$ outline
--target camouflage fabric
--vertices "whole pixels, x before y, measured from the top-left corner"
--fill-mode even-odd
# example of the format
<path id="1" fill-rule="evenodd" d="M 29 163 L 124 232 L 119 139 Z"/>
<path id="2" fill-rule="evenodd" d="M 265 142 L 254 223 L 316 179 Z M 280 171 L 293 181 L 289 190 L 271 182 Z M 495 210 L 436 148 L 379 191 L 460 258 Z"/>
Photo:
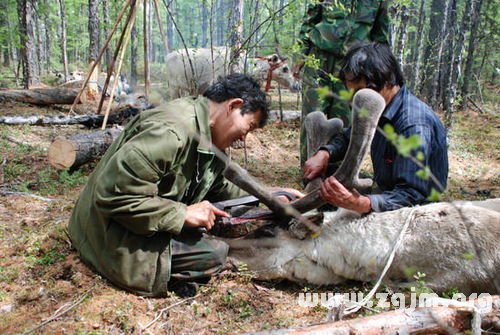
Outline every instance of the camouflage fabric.
<path id="1" fill-rule="evenodd" d="M 347 51 L 355 42 L 370 41 L 375 41 L 388 44 L 389 38 L 389 19 L 386 0 L 325 0 L 309 6 L 299 33 L 299 42 L 302 47 L 302 52 L 304 56 L 313 55 L 319 62 L 319 69 L 304 66 L 303 72 L 302 111 L 302 119 L 312 111 L 321 110 L 330 118 L 335 117 L 341 118 L 347 127 L 350 123 L 350 111 L 348 103 L 337 98 L 340 91 L 346 89 L 342 82 L 331 79 L 329 75 L 337 76 L 340 69 L 341 62 Z M 306 137 L 303 127 L 300 135 L 301 165 L 305 164 L 306 156 L 306 149 L 305 145 Z M 316 88 L 327 86 L 333 94 L 320 102 Z"/>

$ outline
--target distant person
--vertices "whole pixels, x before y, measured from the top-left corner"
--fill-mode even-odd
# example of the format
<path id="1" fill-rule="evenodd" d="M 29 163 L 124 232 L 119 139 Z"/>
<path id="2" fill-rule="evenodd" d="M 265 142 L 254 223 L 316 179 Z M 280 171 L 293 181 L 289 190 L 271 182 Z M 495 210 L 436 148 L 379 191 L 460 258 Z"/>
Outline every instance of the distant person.
<path id="1" fill-rule="evenodd" d="M 433 188 L 442 193 L 447 184 L 448 166 L 446 131 L 436 114 L 425 104 L 411 93 L 405 85 L 401 69 L 396 59 L 387 45 L 376 43 L 366 43 L 351 48 L 347 54 L 340 72 L 340 78 L 348 88 L 354 92 L 364 88 L 370 88 L 382 95 L 386 102 L 386 107 L 377 125 L 382 128 L 387 124 L 391 125 L 397 134 L 407 136 L 418 135 L 421 140 L 421 146 L 417 151 L 423 152 L 422 164 L 428 167 L 439 183 L 438 185 L 431 179 L 425 180 L 418 177 L 417 172 L 421 168 L 409 159 L 398 154 L 397 150 L 380 132 L 376 131 L 371 147 L 371 157 L 374 173 L 374 179 L 379 189 L 372 194 L 362 195 L 347 189 L 331 175 L 335 171 L 328 171 L 328 164 L 343 159 L 349 143 L 350 129 L 344 129 L 343 133 L 336 136 L 305 163 L 304 170 L 304 179 L 311 180 L 320 176 L 327 176 L 321 186 L 321 195 L 329 204 L 363 213 L 389 211 L 404 207 L 425 203 Z"/>
<path id="2" fill-rule="evenodd" d="M 340 65 L 346 52 L 353 43 L 374 41 L 389 44 L 389 18 L 386 0 L 368 0 L 364 1 L 354 0 L 321 0 L 309 6 L 299 33 L 299 41 L 304 57 L 312 55 L 319 60 L 319 68 L 305 66 L 302 75 L 303 80 L 302 99 L 302 121 L 306 115 L 314 111 L 323 111 L 328 118 L 339 118 L 343 120 L 345 127 L 349 126 L 350 120 L 350 112 L 347 102 L 338 99 L 339 92 L 347 89 L 341 81 L 335 79 L 340 69 Z M 305 129 L 302 125 L 300 139 L 301 167 L 307 158 Z M 332 92 L 321 102 L 316 89 L 322 87 L 326 87 Z M 294 72 L 297 74 L 304 65 L 304 59 L 295 66 Z"/>
<path id="3" fill-rule="evenodd" d="M 229 216 L 211 203 L 245 195 L 243 191 L 224 178 L 223 173 L 226 164 L 214 154 L 214 148 L 224 151 L 235 141 L 243 138 L 250 132 L 264 125 L 268 117 L 268 103 L 257 82 L 245 75 L 233 74 L 219 80 L 207 89 L 203 96 L 177 99 L 155 109 L 143 112 L 126 126 L 120 136 L 109 148 L 91 175 L 74 208 L 69 225 L 69 232 L 73 245 L 79 252 L 83 260 L 93 266 L 96 271 L 118 286 L 142 295 L 153 296 L 164 296 L 169 289 L 177 292 L 184 287 L 196 288 L 195 282 L 205 282 L 224 267 L 228 249 L 227 244 L 200 232 L 200 228 L 211 230 L 217 216 Z"/>

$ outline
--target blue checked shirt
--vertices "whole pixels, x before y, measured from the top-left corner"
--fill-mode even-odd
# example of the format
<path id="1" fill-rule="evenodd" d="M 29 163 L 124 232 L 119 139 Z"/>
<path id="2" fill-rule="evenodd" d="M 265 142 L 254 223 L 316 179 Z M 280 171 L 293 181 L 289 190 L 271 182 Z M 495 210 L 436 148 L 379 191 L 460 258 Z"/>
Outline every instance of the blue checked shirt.
<path id="1" fill-rule="evenodd" d="M 374 179 L 381 193 L 368 195 L 371 201 L 372 210 L 378 212 L 394 210 L 403 207 L 425 203 L 433 188 L 441 192 L 446 188 L 448 172 L 448 164 L 446 130 L 437 116 L 427 105 L 410 93 L 404 85 L 385 109 L 378 124 L 382 130 L 385 124 L 391 124 L 394 128 L 395 132 L 406 137 L 416 134 L 421 137 L 422 147 L 416 151 L 422 151 L 424 155 L 423 164 L 429 168 L 442 187 L 435 184 L 431 179 L 424 180 L 416 176 L 416 172 L 421 169 L 410 160 L 399 155 L 396 149 L 380 132 L 376 132 L 371 147 L 371 156 L 374 172 Z M 330 154 L 330 161 L 337 161 L 343 158 L 347 149 L 350 132 L 350 128 L 345 128 L 343 134 L 334 137 L 330 143 L 320 148 L 320 150 L 327 150 Z"/>

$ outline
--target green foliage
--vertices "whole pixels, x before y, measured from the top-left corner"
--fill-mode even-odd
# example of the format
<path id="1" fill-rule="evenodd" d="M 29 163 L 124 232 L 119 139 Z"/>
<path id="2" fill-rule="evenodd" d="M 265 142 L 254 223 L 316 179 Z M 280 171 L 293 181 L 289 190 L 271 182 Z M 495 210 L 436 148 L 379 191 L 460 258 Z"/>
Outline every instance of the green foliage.
<path id="1" fill-rule="evenodd" d="M 383 129 L 387 139 L 395 146 L 399 154 L 404 157 L 409 157 L 413 151 L 419 148 L 422 144 L 420 136 L 414 135 L 407 137 L 400 135 L 396 133 L 393 126 L 389 124 L 385 124 Z"/>
<path id="2" fill-rule="evenodd" d="M 431 188 L 431 193 L 427 198 L 428 201 L 433 202 L 437 202 L 441 201 L 441 193 L 436 190 L 435 188 Z"/>
<path id="3" fill-rule="evenodd" d="M 450 288 L 443 292 L 442 295 L 444 298 L 448 298 L 449 299 L 453 298 L 454 295 L 460 293 L 460 290 L 458 288 L 454 287 L 452 288 Z"/>
<path id="4" fill-rule="evenodd" d="M 415 292 L 417 296 L 417 298 L 420 294 L 425 293 L 433 293 L 432 289 L 430 289 L 427 285 L 425 280 L 426 274 L 421 272 L 416 271 L 418 272 L 412 276 L 415 279 L 416 283 Z"/>
<path id="5" fill-rule="evenodd" d="M 347 101 L 351 101 L 354 92 L 349 90 L 342 90 L 339 92 L 339 96 L 341 100 Z M 361 112 L 363 112 L 362 110 Z M 365 111 L 366 113 L 366 110 Z"/>
<path id="6" fill-rule="evenodd" d="M 37 259 L 36 258 L 35 264 L 40 265 L 51 265 L 55 263 L 65 259 L 66 256 L 56 250 L 52 249 L 47 252 Z"/>
<path id="7" fill-rule="evenodd" d="M 464 253 L 463 256 L 464 259 L 469 261 L 473 260 L 476 256 L 475 253 L 471 252 L 466 252 L 468 253 Z"/>

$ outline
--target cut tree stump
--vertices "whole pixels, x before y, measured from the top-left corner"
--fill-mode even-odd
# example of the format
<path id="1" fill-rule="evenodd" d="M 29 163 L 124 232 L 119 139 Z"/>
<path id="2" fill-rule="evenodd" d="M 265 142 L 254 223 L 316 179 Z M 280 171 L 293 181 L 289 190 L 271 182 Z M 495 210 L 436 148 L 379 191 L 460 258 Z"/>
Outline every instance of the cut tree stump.
<path id="1" fill-rule="evenodd" d="M 72 104 L 78 93 L 78 89 L 58 88 L 38 88 L 40 89 L 4 90 L 0 90 L 0 102 L 9 101 L 14 101 L 27 103 L 37 105 L 68 104 Z"/>
<path id="2" fill-rule="evenodd" d="M 493 305 L 488 306 L 484 299 L 478 299 L 464 303 L 470 306 L 438 307 L 423 307 L 412 310 L 398 310 L 387 312 L 372 316 L 316 325 L 298 329 L 284 329 L 253 333 L 253 335 L 310 335 L 317 334 L 340 335 L 360 334 L 367 335 L 422 334 L 457 334 L 471 329 L 472 315 L 471 310 L 474 305 L 477 309 L 481 318 L 481 328 L 492 333 L 500 332 L 500 296 L 490 296 Z M 481 333 L 473 330 L 472 334 Z"/>
<path id="3" fill-rule="evenodd" d="M 50 145 L 48 153 L 48 158 L 50 165 L 57 169 L 63 170 L 66 169 L 75 169 L 94 159 L 99 157 L 104 153 L 114 140 L 118 137 L 122 130 L 122 128 L 113 128 L 89 133 L 75 135 L 69 138 L 58 138 Z"/>

